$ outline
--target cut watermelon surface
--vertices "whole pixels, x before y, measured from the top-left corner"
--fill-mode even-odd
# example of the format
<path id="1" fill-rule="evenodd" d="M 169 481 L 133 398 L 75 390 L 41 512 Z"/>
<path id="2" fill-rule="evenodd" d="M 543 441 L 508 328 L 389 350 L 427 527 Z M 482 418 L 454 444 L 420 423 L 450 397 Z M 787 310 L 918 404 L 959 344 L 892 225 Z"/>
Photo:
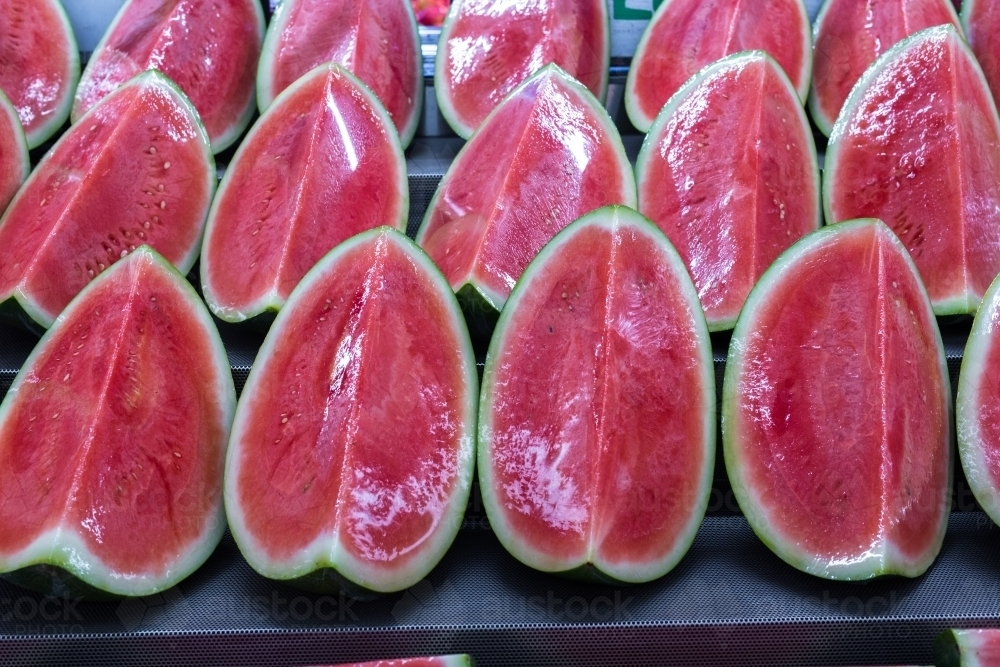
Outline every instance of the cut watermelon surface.
<path id="1" fill-rule="evenodd" d="M 638 213 L 623 207 L 607 207 L 583 217 L 560 233 L 530 264 L 502 312 L 485 365 L 480 412 L 478 466 L 483 501 L 494 532 L 509 551 L 522 562 L 544 571 L 575 573 L 626 582 L 650 581 L 670 571 L 687 551 L 706 511 L 715 453 L 714 370 L 708 332 L 696 292 L 681 259 L 663 234 Z"/>
<path id="2" fill-rule="evenodd" d="M 73 30 L 59 0 L 4 0 L 0 8 L 0 88 L 13 103 L 25 132 L 29 148 L 35 148 L 51 137 L 67 120 L 80 73 L 79 53 Z"/>
<path id="3" fill-rule="evenodd" d="M 155 71 L 147 71 L 111 94 L 72 127 L 44 157 L 0 220 L 0 302 L 13 298 L 33 320 L 46 327 L 89 281 L 137 247 L 147 243 L 185 274 L 197 258 L 206 215 L 216 186 L 215 168 L 207 137 L 194 108 L 170 81 Z"/>
<path id="4" fill-rule="evenodd" d="M 995 103 L 1000 104 L 1000 7 L 997 3 L 981 0 L 965 0 L 962 8 L 961 19 L 968 42 L 980 65 L 991 90 Z"/>
<path id="5" fill-rule="evenodd" d="M 408 188 L 404 155 L 391 120 L 375 96 L 343 67 L 331 63 L 317 68 L 286 90 L 257 122 L 231 162 L 209 215 L 201 264 L 202 285 L 208 305 L 217 316 L 228 321 L 241 321 L 269 310 L 278 311 L 303 276 L 328 251 L 351 236 L 383 224 L 405 231 L 408 214 Z"/>
<path id="6" fill-rule="evenodd" d="M 473 667 L 475 663 L 469 655 L 452 655 L 447 656 L 424 658 L 413 658 L 386 660 L 338 665 L 333 667 Z"/>
<path id="7" fill-rule="evenodd" d="M 806 572 L 831 579 L 854 580 L 889 574 L 920 576 L 940 551 L 950 507 L 950 387 L 943 348 L 934 316 L 915 267 L 896 236 L 880 221 L 862 220 L 832 225 L 807 236 L 779 257 L 751 292 L 730 343 L 722 402 L 722 433 L 726 466 L 737 500 L 753 530 L 781 559 Z"/>
<path id="8" fill-rule="evenodd" d="M 867 68 L 892 46 L 906 37 L 926 28 L 949 23 L 960 29 L 959 20 L 951 0 L 896 0 L 874 3 L 851 0 L 826 0 L 817 18 L 814 30 L 815 43 L 810 104 L 811 115 L 822 132 L 828 136 L 838 115 L 852 88 Z"/>
<path id="9" fill-rule="evenodd" d="M 24 364 L 0 407 L 0 571 L 22 582 L 52 581 L 48 594 L 63 595 L 78 590 L 59 590 L 63 571 L 92 587 L 120 595 L 149 595 L 174 585 L 202 564 L 216 546 L 225 528 L 221 487 L 225 452 L 236 396 L 226 354 L 206 308 L 180 274 L 148 247 L 142 247 L 95 280 L 67 307 Z"/>
<path id="10" fill-rule="evenodd" d="M 954 629 L 945 631 L 936 639 L 934 644 L 935 664 L 939 667 L 994 667 L 1000 663 L 1000 630 L 994 629 Z"/>
<path id="11" fill-rule="evenodd" d="M 521 0 L 514 2 L 499 0 L 454 0 L 441 32 L 435 67 L 435 90 L 442 115 L 460 137 L 469 138 L 497 105 L 519 85 L 548 63 L 554 63 L 584 85 L 602 102 L 608 85 L 610 46 L 608 9 L 605 0 Z"/>
<path id="12" fill-rule="evenodd" d="M 423 63 L 414 11 L 407 0 L 284 0 L 273 15 L 264 44 L 257 76 L 257 103 L 262 113 L 280 93 L 309 71 L 328 61 L 336 62 L 353 73 L 369 87 L 382 102 L 395 124 L 404 148 L 409 145 L 418 124 L 423 103 L 424 89 Z"/>
<path id="13" fill-rule="evenodd" d="M 30 162 L 28 148 L 21 124 L 16 110 L 4 94 L 0 90 L 0 217 L 30 172 Z"/>
<path id="14" fill-rule="evenodd" d="M 157 69 L 173 80 L 190 99 L 197 110 L 206 129 L 215 153 L 222 151 L 234 142 L 248 126 L 254 110 L 256 69 L 264 35 L 264 19 L 261 3 L 256 0 L 128 0 L 124 4 L 95 50 L 83 74 L 73 103 L 72 118 L 74 123 L 105 96 L 144 70 Z"/>
<path id="15" fill-rule="evenodd" d="M 636 206 L 635 180 L 615 125 L 593 94 L 556 66 L 549 64 L 513 92 L 492 113 L 459 152 L 434 195 L 416 239 L 444 273 L 455 291 L 471 290 L 491 308 L 499 311 L 526 265 L 558 231 L 582 215 L 612 203 Z"/>
<path id="16" fill-rule="evenodd" d="M 900 238 L 917 264 L 937 315 L 975 312 L 994 277 L 1000 272 L 1000 120 L 982 72 L 963 38 L 952 25 L 926 29 L 898 43 L 867 70 L 850 96 L 832 132 L 826 158 L 824 201 L 828 223 L 860 217 L 876 217 L 886 222 Z"/>
<path id="17" fill-rule="evenodd" d="M 681 255 L 695 283 L 711 331 L 732 329 L 751 287 L 784 249 L 821 224 L 819 174 L 812 132 L 794 88 L 776 62 L 761 50 L 727 56 L 693 76 L 668 102 L 647 135 L 636 163 L 639 209 L 665 232 Z"/>
<path id="18" fill-rule="evenodd" d="M 692 76 L 706 66 L 725 56 L 746 50 L 763 50 L 770 54 L 784 69 L 802 101 L 807 97 L 812 59 L 812 39 L 808 16 L 802 0 L 724 0 L 713 2 L 698 0 L 663 0 L 641 37 L 629 70 L 624 97 L 627 113 L 633 125 L 642 132 L 647 132 L 666 102 Z"/>
<path id="19" fill-rule="evenodd" d="M 475 446 L 476 366 L 462 314 L 448 284 L 425 255 L 399 231 L 381 228 L 353 237 L 326 255 L 305 277 L 276 318 L 255 361 L 237 409 L 226 469 L 226 504 L 231 530 L 248 563 L 264 576 L 314 588 L 342 587 L 352 593 L 401 591 L 426 576 L 447 550 L 459 529 L 471 486 Z"/>

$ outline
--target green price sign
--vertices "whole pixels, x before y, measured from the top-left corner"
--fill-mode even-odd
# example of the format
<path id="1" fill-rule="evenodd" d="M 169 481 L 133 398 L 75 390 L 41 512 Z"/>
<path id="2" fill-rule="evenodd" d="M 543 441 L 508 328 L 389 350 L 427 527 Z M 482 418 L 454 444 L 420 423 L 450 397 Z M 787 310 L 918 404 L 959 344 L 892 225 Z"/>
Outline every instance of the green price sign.
<path id="1" fill-rule="evenodd" d="M 613 0 L 613 20 L 647 20 L 651 17 L 654 10 L 661 5 L 664 0 Z"/>

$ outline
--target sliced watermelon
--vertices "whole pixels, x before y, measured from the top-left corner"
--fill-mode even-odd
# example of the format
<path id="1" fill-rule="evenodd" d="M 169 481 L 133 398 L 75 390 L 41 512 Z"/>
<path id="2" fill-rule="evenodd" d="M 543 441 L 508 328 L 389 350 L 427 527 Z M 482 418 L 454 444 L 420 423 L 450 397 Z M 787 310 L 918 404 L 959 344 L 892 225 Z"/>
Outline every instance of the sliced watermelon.
<path id="1" fill-rule="evenodd" d="M 67 120 L 80 73 L 79 53 L 73 30 L 59 0 L 4 0 L 0 6 L 0 88 L 14 104 L 25 132 L 29 148 L 35 148 L 50 138 Z"/>
<path id="2" fill-rule="evenodd" d="M 45 591 L 59 595 L 67 573 L 95 589 L 121 595 L 149 595 L 174 585 L 200 566 L 212 552 L 225 529 L 222 488 L 225 449 L 235 405 L 235 392 L 225 351 L 207 310 L 189 284 L 161 257 L 145 245 L 94 281 L 63 311 L 21 369 L 0 408 L 0 571 L 20 582 L 53 584 Z"/>
<path id="3" fill-rule="evenodd" d="M 544 65 L 553 62 L 583 84 L 600 100 L 604 100 L 609 78 L 610 33 L 606 0 L 454 0 L 445 21 L 439 40 L 435 68 L 435 90 L 442 115 L 459 136 L 467 139 L 505 97 Z"/>
<path id="4" fill-rule="evenodd" d="M 255 125 L 230 164 L 209 216 L 201 263 L 202 287 L 211 310 L 223 320 L 240 321 L 269 310 L 278 311 L 307 271 L 335 245 L 362 231 L 387 224 L 405 232 L 408 215 L 408 187 L 405 160 L 393 123 L 375 96 L 343 67 L 328 62 L 312 71 L 286 90 Z"/>
<path id="5" fill-rule="evenodd" d="M 423 60 L 414 12 L 408 0 L 284 0 L 274 14 L 265 40 L 257 75 L 257 103 L 262 113 L 280 93 L 309 71 L 330 60 L 345 67 L 369 86 L 385 106 L 395 124 L 404 148 L 409 145 L 418 124 L 424 96 Z"/>
<path id="6" fill-rule="evenodd" d="M 37 322 L 46 327 L 91 279 L 138 246 L 149 244 L 185 274 L 196 260 L 204 224 L 216 183 L 215 168 L 207 137 L 194 108 L 175 85 L 156 71 L 147 71 L 107 97 L 66 133 L 41 161 L 0 221 L 0 304 L 12 298 Z"/>
<path id="7" fill-rule="evenodd" d="M 124 4 L 95 50 L 84 72 L 73 104 L 72 117 L 74 124 L 102 98 L 142 71 L 153 68 L 158 69 L 174 81 L 192 101 L 202 119 L 215 153 L 222 151 L 233 143 L 249 125 L 254 109 L 256 69 L 264 34 L 264 18 L 260 0 L 127 0 Z"/>
<path id="8" fill-rule="evenodd" d="M 449 656 L 422 658 L 414 658 L 387 660 L 381 660 L 369 662 L 338 665 L 332 667 L 474 667 L 474 662 L 470 655 L 451 655 Z"/>
<path id="9" fill-rule="evenodd" d="M 662 228 L 679 252 L 696 285 L 711 331 L 732 329 L 752 286 L 779 254 L 805 234 L 818 228 L 821 222 L 818 165 L 812 132 L 796 92 L 778 64 L 763 51 L 750 51 L 726 57 L 701 71 L 681 88 L 664 107 L 643 143 L 636 165 L 640 211 Z"/>
<path id="10" fill-rule="evenodd" d="M 981 67 L 992 92 L 995 103 L 1000 107 L 1000 6 L 995 2 L 980 0 L 965 0 L 962 10 L 961 18 L 969 44 Z"/>
<path id="11" fill-rule="evenodd" d="M 227 459 L 226 499 L 230 528 L 247 561 L 262 575 L 309 588 L 343 588 L 355 595 L 399 591 L 419 582 L 436 565 L 458 533 L 471 485 L 475 452 L 476 365 L 462 315 L 446 281 L 422 252 L 400 232 L 384 227 L 353 237 L 329 253 L 305 276 L 275 320 L 253 366 L 238 407 Z"/>
<path id="12" fill-rule="evenodd" d="M 730 344 L 722 402 L 722 435 L 726 466 L 737 500 L 753 530 L 781 559 L 806 572 L 831 579 L 854 580 L 889 574 L 917 577 L 927 569 L 941 548 L 950 506 L 950 387 L 943 347 L 931 307 L 914 264 L 895 235 L 878 220 L 861 220 L 832 225 L 809 235 L 783 253 L 750 294 Z"/>
<path id="13" fill-rule="evenodd" d="M 827 222 L 873 216 L 886 222 L 902 240 L 918 266 L 937 315 L 975 312 L 992 280 L 1000 271 L 1000 120 L 982 72 L 963 38 L 951 24 L 923 30 L 895 45 L 865 72 L 847 101 L 832 132 L 826 158 L 824 198 Z"/>
<path id="14" fill-rule="evenodd" d="M 723 0 L 712 2 L 701 0 L 664 0 L 655 13 L 640 40 L 627 77 L 624 99 L 628 115 L 634 126 L 642 132 L 648 132 L 664 104 L 692 76 L 704 67 L 724 56 L 746 50 L 764 50 L 778 62 L 788 75 L 801 100 L 805 101 L 808 92 L 812 55 L 812 41 L 808 15 L 802 0 Z"/>
<path id="15" fill-rule="evenodd" d="M 875 3 L 856 0 L 826 0 L 817 18 L 814 30 L 815 47 L 812 74 L 812 88 L 809 103 L 811 114 L 820 130 L 828 137 L 838 115 L 852 88 L 867 68 L 889 48 L 906 37 L 926 28 L 949 23 L 960 29 L 959 20 L 951 0 L 897 0 Z"/>
<path id="16" fill-rule="evenodd" d="M 30 161 L 27 143 L 17 111 L 0 89 L 0 216 L 3 213 L 30 172 Z"/>
<path id="17" fill-rule="evenodd" d="M 936 667 L 994 667 L 1000 663 L 1000 629 L 954 629 L 945 631 L 936 639 L 934 644 L 935 660 Z"/>
<path id="18" fill-rule="evenodd" d="M 533 568 L 628 582 L 650 581 L 670 571 L 687 551 L 704 516 L 710 494 L 715 452 L 715 391 L 712 349 L 697 294 L 679 255 L 659 230 L 639 214 L 625 207 L 607 207 L 583 217 L 553 239 L 527 268 L 502 313 L 486 360 L 480 409 L 478 467 L 484 505 L 496 536 L 515 557 Z"/>
<path id="19" fill-rule="evenodd" d="M 455 290 L 482 299 L 491 308 L 499 310 L 527 264 L 558 231 L 582 215 L 611 203 L 636 207 L 635 180 L 617 130 L 606 111 L 587 89 L 556 66 L 548 65 L 516 89 L 491 114 L 461 150 L 439 185 L 416 237 L 418 242 L 438 265 Z"/>

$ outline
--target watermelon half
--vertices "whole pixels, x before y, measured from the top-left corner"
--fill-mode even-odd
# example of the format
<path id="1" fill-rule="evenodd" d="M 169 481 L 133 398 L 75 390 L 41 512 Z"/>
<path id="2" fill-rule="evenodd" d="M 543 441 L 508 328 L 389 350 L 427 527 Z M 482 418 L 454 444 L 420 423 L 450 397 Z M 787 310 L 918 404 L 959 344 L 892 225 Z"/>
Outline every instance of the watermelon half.
<path id="1" fill-rule="evenodd" d="M 197 109 L 211 142 L 213 152 L 218 153 L 232 144 L 248 126 L 254 111 L 256 69 L 264 35 L 264 17 L 260 0 L 126 0 L 92 55 L 83 73 L 73 104 L 72 119 L 75 123 L 102 98 L 144 70 L 159 69 L 182 89 Z"/>
<path id="2" fill-rule="evenodd" d="M 17 111 L 0 89 L 0 216 L 4 212 L 16 193 L 30 173 L 30 161 L 27 143 Z"/>
<path id="3" fill-rule="evenodd" d="M 835 121 L 852 88 L 867 68 L 884 52 L 904 38 L 926 28 L 949 23 L 959 28 L 959 20 L 951 0 L 896 0 L 876 3 L 853 0 L 826 0 L 817 18 L 814 28 L 814 57 L 812 69 L 812 87 L 809 103 L 811 115 L 822 132 L 829 136 Z"/>
<path id="4" fill-rule="evenodd" d="M 981 70 L 967 44 L 955 28 L 949 25 L 925 29 L 895 45 L 867 70 L 850 95 L 834 127 L 827 152 L 824 176 L 824 201 L 828 223 L 867 216 L 884 220 L 904 243 L 920 271 L 937 315 L 975 313 L 987 288 L 1000 271 L 1000 120 Z"/>
<path id="5" fill-rule="evenodd" d="M 408 214 L 408 187 L 404 155 L 391 120 L 376 97 L 343 67 L 329 62 L 318 67 L 284 91 L 257 122 L 231 161 L 209 214 L 201 262 L 202 288 L 211 311 L 224 320 L 238 321 L 281 308 L 295 286 L 315 263 L 337 244 L 358 233 L 384 224 L 405 231 Z"/>
<path id="6" fill-rule="evenodd" d="M 950 507 L 951 478 L 950 387 L 943 347 L 931 307 L 914 264 L 893 232 L 878 220 L 859 220 L 828 226 L 805 237 L 778 258 L 750 294 L 731 341 L 725 375 L 722 408 L 722 434 L 726 467 L 737 499 L 752 529 L 779 557 L 800 570 L 829 579 L 856 580 L 888 574 L 916 577 L 927 569 L 941 548 Z"/>
<path id="7" fill-rule="evenodd" d="M 52 136 L 67 120 L 80 74 L 79 52 L 72 27 L 59 0 L 3 0 L 0 10 L 0 87 L 16 108 L 30 148 L 38 147 Z"/>
<path id="8" fill-rule="evenodd" d="M 935 664 L 939 667 L 993 667 L 1000 664 L 1000 630 L 994 629 L 952 629 L 947 630 L 937 637 L 934 644 Z"/>
<path id="9" fill-rule="evenodd" d="M 418 582 L 436 565 L 457 535 L 470 491 L 474 465 L 477 379 L 475 361 L 462 315 L 449 286 L 425 254 L 400 232 L 385 226 L 353 237 L 326 255 L 300 282 L 270 329 L 249 376 L 237 410 L 226 467 L 226 504 L 231 530 L 248 563 L 262 575 L 311 589 L 346 589 L 351 595 L 400 591 Z"/>
<path id="10" fill-rule="evenodd" d="M 610 32 L 606 0 L 520 0 L 516 2 L 501 0 L 453 0 L 439 39 L 435 67 L 435 90 L 441 114 L 459 136 L 468 139 L 504 98 L 543 66 L 553 62 L 589 89 L 602 102 L 608 86 L 610 50 Z"/>
<path id="11" fill-rule="evenodd" d="M 483 301 L 489 309 L 499 310 L 527 264 L 558 231 L 582 215 L 609 204 L 636 205 L 635 180 L 620 137 L 612 119 L 590 91 L 555 65 L 548 65 L 514 90 L 488 117 L 455 158 L 432 199 L 416 239 L 444 273 L 455 291 L 471 302 Z"/>
<path id="12" fill-rule="evenodd" d="M 137 247 L 148 243 L 183 273 L 190 270 L 198 254 L 205 219 L 216 186 L 215 167 L 207 137 L 196 112 L 181 91 L 163 75 L 153 70 L 143 73 L 100 102 L 59 140 L 43 159 L 14 199 L 0 223 L 0 304 L 13 298 L 35 322 L 46 327 L 89 281 Z"/>
<path id="13" fill-rule="evenodd" d="M 58 595 L 97 590 L 123 595 L 149 595 L 173 586 L 204 563 L 225 531 L 222 491 L 225 450 L 235 406 L 235 392 L 225 351 L 208 312 L 191 286 L 160 256 L 145 245 L 93 281 L 64 310 L 25 363 L 0 407 L 0 571 L 18 582 Z"/>
<path id="14" fill-rule="evenodd" d="M 995 103 L 1000 104 L 1000 7 L 997 3 L 983 0 L 965 0 L 962 8 L 961 19 L 968 42 L 982 70 L 992 92 Z"/>
<path id="15" fill-rule="evenodd" d="M 560 232 L 529 265 L 501 314 L 486 360 L 480 406 L 478 469 L 484 505 L 496 536 L 515 557 L 535 569 L 631 583 L 653 580 L 671 570 L 686 553 L 703 518 L 711 489 L 715 449 L 715 384 L 711 344 L 698 296 L 682 261 L 665 236 L 641 215 L 626 207 L 607 207 L 589 214 Z"/>
<path id="16" fill-rule="evenodd" d="M 726 57 L 709 66 L 687 82 L 664 107 L 646 137 L 636 163 L 639 209 L 664 231 L 683 258 L 698 291 L 710 331 L 732 329 L 752 286 L 779 254 L 805 234 L 818 228 L 821 224 L 819 173 L 812 132 L 794 88 L 778 64 L 763 51 L 750 51 Z"/>
<path id="17" fill-rule="evenodd" d="M 349 70 L 368 86 L 382 102 L 394 122 L 404 148 L 408 146 L 416 130 L 423 105 L 424 89 L 423 60 L 415 15 L 409 0 L 284 0 L 275 11 L 265 39 L 257 74 L 257 104 L 262 113 L 280 93 L 302 76 L 325 62 L 333 61 Z"/>
<path id="18" fill-rule="evenodd" d="M 634 126 L 642 132 L 648 132 L 665 103 L 687 80 L 706 66 L 725 56 L 746 50 L 763 50 L 770 54 L 786 72 L 801 101 L 805 101 L 808 92 L 812 57 L 811 29 L 803 0 L 721 0 L 709 2 L 702 0 L 664 0 L 653 15 L 638 44 L 627 78 L 624 99 L 628 116 Z"/>

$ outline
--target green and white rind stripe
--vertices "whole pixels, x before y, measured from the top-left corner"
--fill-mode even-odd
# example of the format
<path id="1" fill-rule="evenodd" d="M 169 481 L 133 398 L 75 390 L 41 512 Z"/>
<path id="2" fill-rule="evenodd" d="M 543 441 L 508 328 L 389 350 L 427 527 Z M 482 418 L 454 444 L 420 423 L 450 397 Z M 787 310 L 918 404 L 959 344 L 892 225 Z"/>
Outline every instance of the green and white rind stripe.
<path id="1" fill-rule="evenodd" d="M 484 370 L 480 401 L 478 472 L 483 501 L 492 529 L 505 548 L 517 559 L 536 570 L 566 573 L 591 564 L 600 573 L 620 582 L 639 583 L 659 578 L 674 568 L 687 552 L 702 521 L 709 501 L 715 458 L 715 394 L 714 365 L 709 334 L 697 293 L 682 260 L 667 238 L 653 223 L 630 208 L 619 206 L 608 206 L 587 214 L 560 231 L 531 262 L 516 285 L 501 314 L 489 348 Z M 582 231 L 591 227 L 602 227 L 614 233 L 626 227 L 654 241 L 659 248 L 663 264 L 681 285 L 698 336 L 703 398 L 705 406 L 702 447 L 704 463 L 697 485 L 698 502 L 672 550 L 658 560 L 644 563 L 610 564 L 596 559 L 594 544 L 584 557 L 556 558 L 546 554 L 512 529 L 506 521 L 493 473 L 492 424 L 493 400 L 497 391 L 495 362 L 506 343 L 506 335 L 522 298 L 531 291 L 534 280 L 550 268 L 550 263 L 562 259 L 562 248 Z"/>
<path id="2" fill-rule="evenodd" d="M 453 26 L 459 15 L 464 0 L 453 0 L 440 33 L 435 61 L 434 78 L 434 87 L 439 110 L 450 127 L 462 138 L 469 139 L 478 128 L 468 125 L 459 115 L 454 105 L 451 88 L 448 77 L 447 64 Z M 598 106 L 604 107 L 601 101 L 606 99 L 610 73 L 610 19 L 605 2 L 598 3 L 603 15 L 603 35 L 604 51 L 602 60 L 604 64 L 600 89 Z M 506 99 L 514 95 L 525 83 L 521 83 L 504 98 Z M 565 76 L 575 81 L 575 77 L 558 68 Z M 479 126 L 486 125 L 491 111 Z M 536 72 L 524 80 L 528 81 L 539 73 Z M 552 66 L 559 68 L 555 63 L 548 63 Z M 593 94 L 588 88 L 588 93 Z"/>
<path id="3" fill-rule="evenodd" d="M 450 285 L 427 255 L 403 234 L 389 227 L 380 227 L 354 236 L 332 250 L 311 269 L 291 294 L 285 308 L 279 312 L 266 337 L 248 377 L 236 413 L 226 462 L 225 481 L 225 503 L 231 531 L 246 560 L 260 575 L 277 580 L 298 579 L 318 570 L 332 568 L 346 579 L 365 589 L 379 593 L 388 593 L 403 590 L 419 582 L 436 566 L 454 540 L 461 526 L 471 487 L 475 461 L 477 374 L 475 358 L 462 313 Z M 342 258 L 354 248 L 367 243 L 392 243 L 405 252 L 421 270 L 447 307 L 450 317 L 448 322 L 461 344 L 457 351 L 464 373 L 465 414 L 461 418 L 462 432 L 457 459 L 459 473 L 436 535 L 427 540 L 426 557 L 412 560 L 409 565 L 387 574 L 385 568 L 371 568 L 351 556 L 342 547 L 337 536 L 322 535 L 287 561 L 269 558 L 249 530 L 238 500 L 237 482 L 240 472 L 240 444 L 246 433 L 249 405 L 258 391 L 274 350 L 279 344 L 294 344 L 294 337 L 289 337 L 285 330 L 299 300 L 306 299 L 312 288 L 330 272 L 335 271 Z"/>
<path id="4" fill-rule="evenodd" d="M 1000 136 L 1000 122 L 989 86 L 975 57 L 965 40 L 952 25 L 946 24 L 919 31 L 895 44 L 874 62 L 865 72 L 853 88 L 838 117 L 830 134 L 825 160 L 823 187 L 823 200 L 826 222 L 830 224 L 840 221 L 833 210 L 834 189 L 833 185 L 840 167 L 839 160 L 840 145 L 850 133 L 852 123 L 869 89 L 878 82 L 884 71 L 893 65 L 909 50 L 920 48 L 924 42 L 952 40 L 961 52 L 966 56 L 982 87 L 993 111 L 996 133 Z M 939 316 L 975 313 L 983 299 L 973 293 L 964 291 L 956 296 L 933 303 L 934 313 Z"/>
<path id="5" fill-rule="evenodd" d="M 205 246 L 201 255 L 200 269 L 201 281 L 206 302 L 213 313 L 222 320 L 234 323 L 243 321 L 267 311 L 279 311 L 285 302 L 278 293 L 276 285 L 265 295 L 242 310 L 220 305 L 215 287 L 210 279 L 210 257 L 207 251 L 208 244 L 213 242 L 224 243 L 224 239 L 213 241 L 214 231 L 220 205 L 227 193 L 236 172 L 240 169 L 244 153 L 261 133 L 267 134 L 273 129 L 269 126 L 284 110 L 286 103 L 304 87 L 308 85 L 316 78 L 326 77 L 332 74 L 343 76 L 354 85 L 358 93 L 372 108 L 382 124 L 395 158 L 395 175 L 387 174 L 383 182 L 384 188 L 394 184 L 401 197 L 400 216 L 394 221 L 385 221 L 401 232 L 405 232 L 409 213 L 409 190 L 404 153 L 391 118 L 375 94 L 350 71 L 337 64 L 328 62 L 320 65 L 301 77 L 281 93 L 254 125 L 236 152 L 220 184 L 209 213 L 204 236 Z"/>
<path id="6" fill-rule="evenodd" d="M 17 145 L 17 153 L 16 158 L 19 168 L 19 181 L 22 185 L 30 174 L 30 162 L 29 147 L 17 112 L 7 96 L 0 89 L 0 113 L 5 114 L 9 124 L 14 130 L 14 134 Z M 0 216 L 4 211 L 3 204 L 0 200 Z M 16 156 L 1 156 L 5 159 Z"/>
<path id="7" fill-rule="evenodd" d="M 520 95 L 523 90 L 532 85 L 536 79 L 547 76 L 554 76 L 571 91 L 575 91 L 582 105 L 590 109 L 592 119 L 596 120 L 610 141 L 618 162 L 618 171 L 621 175 L 626 191 L 626 200 L 619 203 L 634 209 L 637 208 L 637 192 L 633 170 L 616 126 L 607 111 L 586 87 L 555 64 L 550 63 L 531 76 L 511 92 L 487 117 L 481 125 L 480 129 L 488 129 L 494 116 L 498 114 L 507 102 Z M 416 235 L 417 244 L 423 246 L 430 221 L 439 204 L 442 193 L 449 182 L 457 173 L 465 154 L 474 143 L 475 137 L 481 130 L 477 129 L 476 134 L 464 144 L 441 180 L 427 208 L 420 227 Z M 484 303 L 498 311 L 504 307 L 505 298 L 487 287 L 476 283 L 474 277 L 465 284 L 456 286 L 455 292 L 460 292 L 467 283 L 483 298 Z M 518 145 L 523 137 L 518 137 L 514 147 Z M 501 140 L 509 140 L 508 136 Z"/>
<path id="8" fill-rule="evenodd" d="M 71 23 L 60 1 L 56 0 L 42 0 L 58 17 L 61 29 L 67 44 L 69 69 L 65 88 L 54 111 L 45 122 L 40 125 L 32 132 L 26 134 L 26 139 L 29 150 L 36 148 L 52 137 L 55 133 L 69 118 L 77 86 L 80 79 L 80 64 L 79 51 Z"/>
<path id="9" fill-rule="evenodd" d="M 658 116 L 662 116 L 662 111 L 655 116 L 647 116 L 640 107 L 637 99 L 635 73 L 649 47 L 653 27 L 662 20 L 675 0 L 665 0 L 656 10 L 641 37 L 632 60 L 633 65 L 628 72 L 624 94 L 624 103 L 627 115 L 635 128 L 644 133 L 649 133 Z M 812 33 L 807 10 L 802 0 L 793 0 L 800 15 L 800 24 L 803 28 L 802 33 L 803 59 L 802 69 L 799 73 L 802 83 L 798 88 L 791 84 L 800 103 L 804 103 L 809 93 L 813 58 L 812 51 Z M 700 77 L 706 69 L 713 67 L 714 63 L 708 65 L 693 77 Z M 690 79 L 680 90 L 690 90 Z M 728 59 L 732 54 L 725 54 L 721 60 Z M 671 100 L 678 95 L 679 91 L 671 96 Z M 790 79 L 792 74 L 786 73 L 786 78 Z M 779 70 L 785 71 L 778 65 Z"/>
<path id="10" fill-rule="evenodd" d="M 58 148 L 76 132 L 86 131 L 86 120 L 107 102 L 135 87 L 158 88 L 174 100 L 178 109 L 189 121 L 198 136 L 198 143 L 202 146 L 205 159 L 206 198 L 200 218 L 197 240 L 176 266 L 177 270 L 184 275 L 190 271 L 199 255 L 206 217 L 216 189 L 216 175 L 215 162 L 206 131 L 196 110 L 182 90 L 169 78 L 157 70 L 145 70 L 105 97 L 82 117 L 59 140 L 45 155 L 10 204 L 0 221 L 1 228 L 20 198 L 34 180 L 46 177 L 49 163 L 58 152 Z M 0 295 L 0 303 L 13 296 L 28 316 L 45 328 L 51 326 L 56 314 L 45 312 L 35 302 L 30 294 L 26 294 L 20 284 L 12 294 Z"/>
<path id="11" fill-rule="evenodd" d="M 943 632 L 935 639 L 934 646 L 935 664 L 939 667 L 990 667 L 996 664 L 992 655 L 982 656 L 981 652 L 985 649 L 990 653 L 994 653 L 998 649 L 988 647 L 992 643 L 994 648 L 1000 640 L 1000 630 L 990 628 L 988 629 L 950 629 Z"/>
<path id="12" fill-rule="evenodd" d="M 740 421 L 737 409 L 745 363 L 744 352 L 757 327 L 756 316 L 769 301 L 772 291 L 800 261 L 805 261 L 842 236 L 873 226 L 893 245 L 905 260 L 926 302 L 928 321 L 935 322 L 932 310 L 915 265 L 901 242 L 881 221 L 873 219 L 859 219 L 826 226 L 809 234 L 784 252 L 763 275 L 751 292 L 738 321 L 730 343 L 723 385 L 721 421 L 725 467 L 736 498 L 750 526 L 760 539 L 778 556 L 793 567 L 813 575 L 834 580 L 861 580 L 891 574 L 913 577 L 919 576 L 930 566 L 940 549 L 944 536 L 950 504 L 950 482 L 946 487 L 943 502 L 946 506 L 931 548 L 923 559 L 908 563 L 890 542 L 882 542 L 883 553 L 872 553 L 864 558 L 844 563 L 831 563 L 828 558 L 807 551 L 783 535 L 771 520 L 765 503 L 744 477 L 741 442 L 745 438 L 739 429 Z M 943 344 L 936 325 L 933 332 L 937 341 L 939 371 L 946 398 L 949 424 L 951 417 L 950 384 Z M 952 479 L 949 456 L 948 480 Z M 943 444 L 950 452 L 950 441 Z"/>
<path id="13" fill-rule="evenodd" d="M 216 548 L 226 528 L 224 508 L 221 497 L 214 516 L 207 517 L 202 535 L 184 552 L 175 557 L 169 569 L 160 577 L 116 573 L 90 552 L 84 540 L 70 527 L 61 525 L 42 534 L 27 547 L 14 556 L 0 559 L 0 572 L 6 573 L 39 565 L 49 565 L 62 568 L 88 585 L 115 595 L 140 596 L 151 595 L 174 586 L 200 567 Z M 132 264 L 145 260 L 158 270 L 168 274 L 204 333 L 212 348 L 212 360 L 217 379 L 215 393 L 219 398 L 224 446 L 233 420 L 236 398 L 228 357 L 208 310 L 190 284 L 170 263 L 148 246 L 143 245 L 110 267 L 86 286 L 57 317 L 50 330 L 45 333 L 19 371 L 0 407 L 0 425 L 5 423 L 21 386 L 32 373 L 38 358 L 45 352 L 48 342 L 60 333 L 62 326 L 71 324 L 80 309 L 84 308 L 91 295 L 109 280 Z"/>

